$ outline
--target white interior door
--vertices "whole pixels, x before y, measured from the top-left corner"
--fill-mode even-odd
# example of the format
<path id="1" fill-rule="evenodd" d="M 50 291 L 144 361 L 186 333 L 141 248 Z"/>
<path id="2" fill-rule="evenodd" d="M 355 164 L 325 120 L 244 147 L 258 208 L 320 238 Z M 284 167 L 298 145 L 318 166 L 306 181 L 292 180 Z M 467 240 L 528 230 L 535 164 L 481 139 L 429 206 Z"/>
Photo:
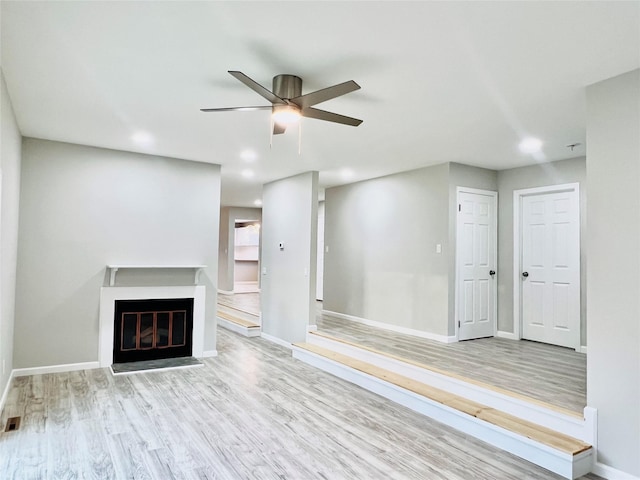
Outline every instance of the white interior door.
<path id="1" fill-rule="evenodd" d="M 579 197 L 577 188 L 569 191 L 537 194 L 522 197 L 521 208 L 522 215 L 521 230 L 521 241 L 522 255 L 520 275 L 521 297 L 522 338 L 568 347 L 579 348 L 580 332 L 580 282 Z"/>
<path id="2" fill-rule="evenodd" d="M 458 339 L 463 340 L 493 336 L 495 331 L 496 311 L 496 264 L 497 220 L 496 216 L 497 206 L 497 193 L 474 190 L 465 190 L 458 188 L 457 255 L 458 263 L 457 301 Z"/>

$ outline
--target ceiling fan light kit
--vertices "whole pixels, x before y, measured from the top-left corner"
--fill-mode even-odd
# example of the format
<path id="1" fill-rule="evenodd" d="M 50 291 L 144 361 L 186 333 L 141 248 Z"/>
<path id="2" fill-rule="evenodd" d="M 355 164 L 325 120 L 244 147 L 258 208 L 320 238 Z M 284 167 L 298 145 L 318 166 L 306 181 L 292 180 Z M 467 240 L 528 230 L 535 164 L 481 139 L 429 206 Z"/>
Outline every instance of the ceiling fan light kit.
<path id="1" fill-rule="evenodd" d="M 229 71 L 230 74 L 270 102 L 271 106 L 211 108 L 200 109 L 205 112 L 242 111 L 272 109 L 272 135 L 285 133 L 287 126 L 297 122 L 301 116 L 352 126 L 357 126 L 361 124 L 362 120 L 314 108 L 312 106 L 360 89 L 359 85 L 353 80 L 303 95 L 302 94 L 302 79 L 296 75 L 283 74 L 273 77 L 272 92 L 243 73 L 238 71 Z"/>

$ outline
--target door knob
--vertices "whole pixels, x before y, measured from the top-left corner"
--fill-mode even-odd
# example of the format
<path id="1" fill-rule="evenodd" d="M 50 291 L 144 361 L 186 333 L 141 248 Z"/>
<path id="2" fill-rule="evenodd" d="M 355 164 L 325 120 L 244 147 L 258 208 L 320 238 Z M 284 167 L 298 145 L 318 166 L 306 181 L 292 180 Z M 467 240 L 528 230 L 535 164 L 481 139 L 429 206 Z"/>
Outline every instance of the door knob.
<path id="1" fill-rule="evenodd" d="M 493 270 L 490 270 L 489 273 L 492 277 L 493 276 L 497 273 Z"/>
<path id="2" fill-rule="evenodd" d="M 522 273 L 522 276 L 526 278 L 527 277 L 529 276 L 529 273 L 525 271 L 525 272 Z"/>

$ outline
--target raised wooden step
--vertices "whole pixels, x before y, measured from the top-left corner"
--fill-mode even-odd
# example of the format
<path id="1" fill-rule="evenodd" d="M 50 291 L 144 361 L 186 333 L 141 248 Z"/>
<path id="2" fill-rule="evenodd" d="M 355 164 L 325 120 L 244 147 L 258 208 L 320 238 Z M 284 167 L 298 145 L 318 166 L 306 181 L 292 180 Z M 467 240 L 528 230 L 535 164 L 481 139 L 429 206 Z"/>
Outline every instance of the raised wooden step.
<path id="1" fill-rule="evenodd" d="M 218 320 L 218 324 L 223 327 L 249 337 L 260 336 L 261 328 L 259 324 L 247 320 L 236 315 L 233 315 L 219 309 L 217 313 Z"/>
<path id="2" fill-rule="evenodd" d="M 260 314 L 239 306 L 218 302 L 218 308 L 221 308 L 229 313 L 240 315 L 258 320 L 260 316 Z"/>
<path id="3" fill-rule="evenodd" d="M 593 462 L 593 449 L 588 443 L 524 419 L 496 409 L 484 404 L 420 382 L 415 379 L 333 350 L 309 343 L 300 343 L 293 346 L 294 357 L 298 358 L 435 419 L 539 465 L 567 478 L 573 479 L 590 472 Z"/>
<path id="4" fill-rule="evenodd" d="M 313 331 L 308 334 L 314 336 L 309 339 L 313 343 L 313 339 L 321 337 L 332 342 L 336 342 L 404 363 L 409 365 L 454 379 L 492 391 L 502 395 L 521 400 L 530 404 L 534 404 L 546 409 L 554 411 L 567 416 L 582 420 L 583 418 L 583 413 L 571 410 L 518 393 L 511 391 L 492 385 L 439 368 L 386 352 L 325 333 L 321 331 Z"/>

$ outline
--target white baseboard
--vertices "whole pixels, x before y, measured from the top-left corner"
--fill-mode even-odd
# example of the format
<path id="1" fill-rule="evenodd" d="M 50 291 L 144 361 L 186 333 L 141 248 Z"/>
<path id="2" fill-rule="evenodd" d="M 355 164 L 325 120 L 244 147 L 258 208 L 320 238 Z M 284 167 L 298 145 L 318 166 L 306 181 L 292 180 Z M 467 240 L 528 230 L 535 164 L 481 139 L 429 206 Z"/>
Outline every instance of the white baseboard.
<path id="1" fill-rule="evenodd" d="M 69 372 L 73 371 L 95 369 L 100 368 L 100 364 L 97 360 L 92 362 L 88 362 L 56 365 L 36 367 L 14 369 L 12 373 L 14 377 L 28 376 L 41 374 L 58 373 Z"/>
<path id="2" fill-rule="evenodd" d="M 339 318 L 356 322 L 375 327 L 391 331 L 415 336 L 444 343 L 454 343 L 458 341 L 456 336 L 447 336 L 395 325 L 341 313 L 323 309 L 322 313 Z"/>
<path id="3" fill-rule="evenodd" d="M 308 330 L 309 332 L 313 331 L 317 331 L 318 329 L 317 325 L 313 324 L 315 325 L 308 325 Z"/>
<path id="4" fill-rule="evenodd" d="M 264 333 L 266 332 L 261 332 L 261 337 L 267 340 L 277 344 L 286 348 L 291 349 L 292 347 L 291 343 L 274 336 Z"/>
<path id="5" fill-rule="evenodd" d="M 15 370 L 12 370 L 8 378 L 7 383 L 5 386 L 2 396 L 0 399 L 0 413 L 2 413 L 9 392 L 12 385 L 13 378 L 15 377 L 14 372 L 15 374 Z"/>
<path id="6" fill-rule="evenodd" d="M 218 354 L 217 350 L 205 350 L 207 351 L 203 351 L 202 358 L 217 357 L 218 355 Z"/>
<path id="7" fill-rule="evenodd" d="M 640 480 L 640 477 L 635 476 L 601 463 L 595 462 L 592 472 L 606 479 L 613 480 Z"/>
<path id="8" fill-rule="evenodd" d="M 228 295 L 233 295 L 234 293 L 233 291 L 229 291 L 220 289 L 217 289 L 217 292 L 221 294 Z"/>
<path id="9" fill-rule="evenodd" d="M 499 331 L 499 329 L 496 333 L 496 337 L 508 339 L 513 340 L 519 340 L 515 334 L 511 332 Z"/>
<path id="10" fill-rule="evenodd" d="M 587 346 L 583 345 L 576 350 L 576 351 L 580 353 L 587 354 Z"/>

